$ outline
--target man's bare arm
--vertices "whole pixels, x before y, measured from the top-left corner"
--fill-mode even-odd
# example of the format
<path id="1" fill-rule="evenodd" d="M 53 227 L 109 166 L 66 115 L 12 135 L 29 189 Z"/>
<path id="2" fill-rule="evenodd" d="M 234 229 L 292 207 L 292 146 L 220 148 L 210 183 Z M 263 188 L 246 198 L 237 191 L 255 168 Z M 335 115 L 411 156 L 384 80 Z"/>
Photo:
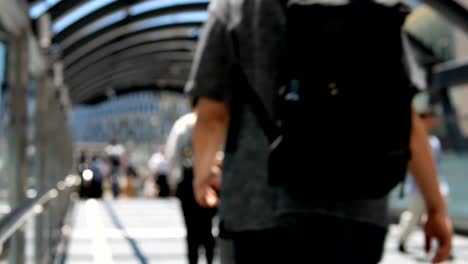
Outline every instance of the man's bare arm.
<path id="1" fill-rule="evenodd" d="M 431 242 L 433 238 L 437 239 L 439 244 L 436 255 L 433 260 L 434 263 L 438 263 L 447 259 L 451 253 L 452 237 L 452 226 L 449 218 L 447 212 L 445 201 L 440 191 L 439 183 L 435 165 L 428 139 L 428 135 L 417 113 L 413 110 L 412 123 L 411 146 L 412 158 L 409 165 L 409 169 L 414 178 L 425 201 L 427 209 L 428 217 L 425 228 L 426 238 L 426 251 L 429 251 L 431 247 Z"/>
<path id="2" fill-rule="evenodd" d="M 409 169 L 419 188 L 426 202 L 427 210 L 430 211 L 434 210 L 436 211 L 445 210 L 446 206 L 442 195 L 440 191 L 436 169 L 428 139 L 428 135 L 424 128 L 423 124 L 416 112 L 413 110 L 412 123 L 411 146 L 412 158 L 409 164 Z"/>
<path id="3" fill-rule="evenodd" d="M 195 174 L 194 185 L 194 189 L 197 201 L 203 206 L 210 207 L 216 206 L 219 202 L 215 189 L 218 188 L 219 180 L 214 175 L 213 168 L 217 152 L 222 149 L 225 143 L 229 121 L 229 109 L 227 104 L 204 98 L 200 98 L 198 102 L 195 110 L 197 114 L 197 121 L 194 128 L 194 155 L 195 161 L 194 168 Z"/>

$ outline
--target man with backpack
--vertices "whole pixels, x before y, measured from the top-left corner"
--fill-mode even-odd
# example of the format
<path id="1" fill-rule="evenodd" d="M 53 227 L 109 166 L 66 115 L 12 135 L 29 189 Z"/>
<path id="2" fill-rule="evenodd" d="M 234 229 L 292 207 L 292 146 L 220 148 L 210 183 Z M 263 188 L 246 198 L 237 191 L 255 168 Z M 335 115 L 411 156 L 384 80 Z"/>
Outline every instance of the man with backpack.
<path id="1" fill-rule="evenodd" d="M 186 88 L 193 101 L 198 117 L 194 130 L 195 172 L 194 187 L 197 200 L 203 206 L 211 207 L 219 205 L 222 235 L 233 241 L 235 263 L 378 263 L 381 258 L 388 225 L 387 194 L 404 178 L 408 165 L 423 195 L 428 209 L 428 220 L 426 224 L 426 250 L 434 237 L 439 243 L 433 262 L 439 262 L 447 259 L 451 246 L 451 224 L 439 189 L 426 133 L 411 106 L 413 96 L 416 92 L 406 74 L 401 29 L 408 12 L 406 6 L 398 1 L 342 0 L 214 0 L 209 7 L 210 14 L 201 38 L 190 78 Z M 212 160 L 220 149 L 225 149 L 221 189 L 217 191 L 217 180 L 211 176 Z"/>

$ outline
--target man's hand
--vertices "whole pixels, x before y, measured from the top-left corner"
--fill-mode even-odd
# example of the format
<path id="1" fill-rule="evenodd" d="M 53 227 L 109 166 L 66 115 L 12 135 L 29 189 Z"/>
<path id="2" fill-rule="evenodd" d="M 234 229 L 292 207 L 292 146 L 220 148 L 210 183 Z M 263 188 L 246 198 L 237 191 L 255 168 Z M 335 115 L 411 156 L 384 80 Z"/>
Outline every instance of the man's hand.
<path id="1" fill-rule="evenodd" d="M 425 249 L 427 254 L 431 249 L 432 240 L 436 239 L 438 243 L 438 246 L 435 257 L 433 259 L 433 263 L 440 263 L 447 260 L 450 256 L 452 251 L 452 242 L 453 228 L 450 219 L 447 214 L 443 211 L 432 211 L 428 212 L 427 221 L 425 224 Z"/>
<path id="2" fill-rule="evenodd" d="M 195 197 L 197 201 L 201 206 L 209 208 L 213 208 L 218 206 L 220 202 L 219 193 L 220 183 L 222 171 L 221 169 L 222 163 L 222 156 L 217 155 L 215 162 L 211 169 L 211 174 L 205 177 L 194 178 L 194 189 Z"/>

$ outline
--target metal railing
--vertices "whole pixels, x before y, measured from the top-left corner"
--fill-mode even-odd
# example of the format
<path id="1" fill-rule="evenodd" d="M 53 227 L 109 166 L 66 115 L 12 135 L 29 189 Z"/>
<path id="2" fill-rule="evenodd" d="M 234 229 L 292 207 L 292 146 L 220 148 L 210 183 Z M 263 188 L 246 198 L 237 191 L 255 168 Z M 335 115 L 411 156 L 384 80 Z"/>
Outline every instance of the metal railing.
<path id="1" fill-rule="evenodd" d="M 10 238 L 20 230 L 29 221 L 41 217 L 48 219 L 42 222 L 44 226 L 38 227 L 36 222 L 35 238 L 32 242 L 36 248 L 34 258 L 36 263 L 52 263 L 56 249 L 61 239 L 62 229 L 65 217 L 71 201 L 71 194 L 76 191 L 81 181 L 79 176 L 75 175 L 69 175 L 63 181 L 59 181 L 54 187 L 51 187 L 39 193 L 20 206 L 14 209 L 0 220 L 0 251 L 3 257 L 10 254 L 25 254 L 25 252 L 8 252 L 8 243 Z M 47 243 L 47 251 L 38 250 L 37 243 L 43 244 Z M 44 236 L 45 232 L 49 235 Z"/>

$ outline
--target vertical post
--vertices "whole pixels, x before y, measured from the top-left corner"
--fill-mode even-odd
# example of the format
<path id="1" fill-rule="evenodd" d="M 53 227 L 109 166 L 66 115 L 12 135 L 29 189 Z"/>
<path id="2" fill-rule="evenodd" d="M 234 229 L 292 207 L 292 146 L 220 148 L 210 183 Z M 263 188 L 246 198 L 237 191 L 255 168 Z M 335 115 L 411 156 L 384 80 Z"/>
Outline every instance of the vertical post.
<path id="1" fill-rule="evenodd" d="M 47 95 L 48 89 L 46 76 L 40 76 L 36 81 L 37 85 L 36 92 L 36 114 L 35 118 L 36 128 L 36 145 L 37 151 L 36 160 L 37 168 L 35 177 L 36 181 L 36 187 L 39 193 L 49 187 L 46 184 L 46 165 L 47 153 L 46 149 L 48 140 L 46 123 L 48 106 L 47 101 Z M 35 234 L 35 263 L 40 264 L 45 262 L 45 255 L 44 253 L 47 249 L 47 245 L 43 242 L 48 241 L 48 232 L 46 232 L 46 217 L 44 214 L 40 214 L 36 217 Z"/>
<path id="2" fill-rule="evenodd" d="M 59 115 L 61 127 L 60 132 L 61 130 L 61 138 L 60 136 L 61 143 L 61 147 L 59 151 L 60 161 L 59 181 L 62 181 L 68 173 L 70 168 L 66 166 L 68 166 L 68 159 L 69 157 L 67 151 L 68 144 L 67 140 L 68 126 L 66 114 L 66 110 L 63 104 L 63 100 L 60 100 L 60 106 L 59 111 L 60 109 Z M 60 238 L 62 234 L 61 228 L 64 223 L 65 212 L 65 205 L 67 197 L 65 192 L 61 192 L 61 197 L 58 204 L 58 233 Z M 59 88 L 63 90 L 63 87 Z"/>
<path id="3" fill-rule="evenodd" d="M 9 188 L 10 204 L 12 208 L 19 206 L 26 200 L 25 194 L 28 164 L 26 156 L 27 140 L 27 102 L 28 80 L 28 37 L 26 31 L 22 31 L 18 36 L 12 38 L 10 49 L 8 65 L 8 76 L 11 89 L 10 106 L 10 124 L 8 129 L 9 151 L 10 180 L 11 180 Z M 9 263 L 14 264 L 25 263 L 25 239 L 24 228 L 20 228 L 18 232 L 12 237 L 10 248 Z"/>
<path id="4" fill-rule="evenodd" d="M 53 142 L 50 142 L 50 152 L 49 159 L 52 165 L 50 171 L 49 186 L 54 187 L 57 181 L 58 175 L 58 170 L 60 162 L 58 153 L 57 149 L 61 146 L 60 137 L 58 133 L 60 133 L 59 126 L 59 121 L 57 118 L 57 104 L 55 91 L 56 89 L 52 83 L 50 87 L 53 87 L 52 92 L 49 99 L 50 109 L 49 118 L 51 119 L 50 126 L 49 136 L 53 138 Z M 49 209 L 51 218 L 50 219 L 50 253 L 53 258 L 54 250 L 55 250 L 54 246 L 56 242 L 57 238 L 56 230 L 57 226 L 57 218 L 59 217 L 57 214 L 57 210 L 58 198 L 51 201 Z"/>
<path id="5" fill-rule="evenodd" d="M 51 90 L 48 96 L 48 102 L 49 106 L 47 126 L 48 130 L 47 134 L 49 138 L 53 139 L 48 142 L 48 154 L 47 158 L 48 166 L 48 186 L 54 187 L 58 180 L 62 177 L 61 172 L 61 168 L 62 158 L 60 154 L 60 150 L 63 146 L 63 142 L 61 141 L 63 130 L 61 126 L 62 123 L 60 119 L 60 107 L 57 95 L 57 87 L 51 82 L 49 83 Z M 54 199 L 49 203 L 48 210 L 49 224 L 48 222 L 49 234 L 49 258 L 54 256 L 55 247 L 59 237 L 59 229 L 58 229 L 60 218 L 59 209 L 60 199 Z"/>
<path id="6" fill-rule="evenodd" d="M 45 113 L 46 117 L 43 121 L 45 137 L 46 135 L 47 139 L 45 142 L 45 146 L 44 150 L 46 154 L 45 165 L 45 173 L 44 182 L 48 188 L 53 186 L 54 180 L 54 169 L 56 165 L 54 158 L 55 157 L 54 148 L 57 143 L 55 138 L 53 134 L 54 132 L 54 125 L 55 121 L 54 117 L 53 92 L 53 85 L 52 80 L 48 77 L 46 80 L 47 91 L 44 95 L 47 106 L 48 105 L 47 109 Z M 47 206 L 45 210 L 45 227 L 44 231 L 46 234 L 44 240 L 44 245 L 47 249 L 45 252 L 46 256 L 44 256 L 44 263 L 51 263 L 51 255 L 53 238 L 52 234 L 54 217 L 53 211 L 54 205 L 54 201 L 51 201 Z"/>
<path id="7" fill-rule="evenodd" d="M 49 13 L 44 13 L 36 22 L 38 44 L 42 54 L 46 60 L 43 73 L 36 77 L 36 81 L 37 85 L 35 94 L 36 106 L 35 125 L 36 129 L 35 140 L 37 151 L 36 159 L 37 169 L 34 175 L 36 182 L 36 189 L 40 192 L 49 188 L 48 179 L 50 172 L 49 152 L 48 148 L 51 141 L 49 134 L 49 113 L 50 109 L 48 99 L 50 88 L 50 77 L 48 73 L 50 66 L 48 60 L 50 57 L 48 53 L 52 42 L 51 25 L 51 17 Z M 43 212 L 36 216 L 35 233 L 35 263 L 40 264 L 48 263 L 48 258 L 50 250 L 49 239 L 50 241 L 49 223 L 51 219 L 47 204 Z"/>

